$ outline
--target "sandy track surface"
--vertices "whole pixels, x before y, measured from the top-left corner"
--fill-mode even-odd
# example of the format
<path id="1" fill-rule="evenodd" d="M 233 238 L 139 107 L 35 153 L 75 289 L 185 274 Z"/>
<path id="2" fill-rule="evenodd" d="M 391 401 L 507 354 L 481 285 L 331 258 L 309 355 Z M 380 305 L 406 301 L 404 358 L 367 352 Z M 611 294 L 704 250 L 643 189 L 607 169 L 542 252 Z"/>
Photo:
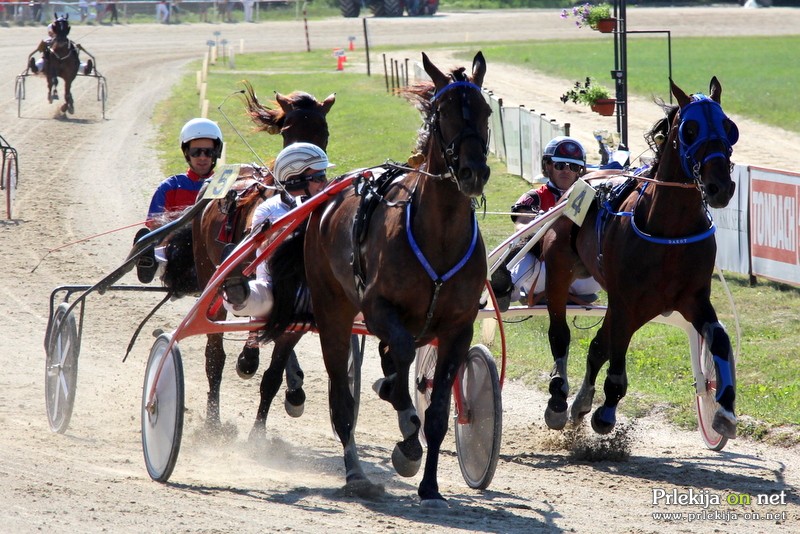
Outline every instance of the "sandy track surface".
<path id="1" fill-rule="evenodd" d="M 438 475 L 442 491 L 450 500 L 450 511 L 431 513 L 419 509 L 415 492 L 421 475 L 405 480 L 395 474 L 388 457 L 399 435 L 392 410 L 366 387 L 380 374 L 373 351 L 368 351 L 357 437 L 368 476 L 386 486 L 387 495 L 375 502 L 344 496 L 341 449 L 328 424 L 325 378 L 317 338 L 308 335 L 298 350 L 306 371 L 309 398 L 302 419 L 290 419 L 278 405 L 268 419 L 269 442 L 259 447 L 248 446 L 247 437 L 257 404 L 258 382 L 238 380 L 230 360 L 223 383 L 222 414 L 231 434 L 220 441 L 203 432 L 206 384 L 202 358 L 203 339 L 193 338 L 182 344 L 186 377 L 186 416 L 183 447 L 169 484 L 150 481 L 142 458 L 139 410 L 144 369 L 152 338 L 143 334 L 127 362 L 121 362 L 129 336 L 157 297 L 114 293 L 89 297 L 83 333 L 76 404 L 70 428 L 64 436 L 49 432 L 44 403 L 44 338 L 50 291 L 58 285 L 93 283 L 119 265 L 127 253 L 135 228 L 52 253 L 32 272 L 48 249 L 94 234 L 141 221 L 154 185 L 162 178 L 154 152 L 155 132 L 150 122 L 154 107 L 182 74 L 182 65 L 203 53 L 206 39 L 217 29 L 227 38 L 244 39 L 248 50 L 304 50 L 301 22 L 246 25 L 123 26 L 74 29 L 72 37 L 94 54 L 109 85 L 107 120 L 101 120 L 94 78 L 80 78 L 75 87 L 76 113 L 70 119 L 57 118 L 54 106 L 46 104 L 44 80 L 30 77 L 20 119 L 13 96 L 14 78 L 44 31 L 27 28 L 0 28 L 0 129 L 20 154 L 20 180 L 15 220 L 0 223 L 0 244 L 6 275 L 1 287 L 0 357 L 3 363 L 0 403 L 0 531 L 25 532 L 60 529 L 84 532 L 178 532 L 351 531 L 620 532 L 793 532 L 799 525 L 800 454 L 738 439 L 719 454 L 705 450 L 697 433 L 673 430 L 656 415 L 622 423 L 621 440 L 630 440 L 629 460 L 589 462 L 575 458 L 576 443 L 598 446 L 597 438 L 565 436 L 543 428 L 544 396 L 516 382 L 504 385 L 504 413 L 501 458 L 491 487 L 482 493 L 468 489 L 459 472 L 452 432 L 446 438 Z M 429 41 L 461 43 L 506 38 L 583 38 L 550 12 L 456 13 L 418 20 L 370 20 L 373 43 L 408 45 Z M 800 10 L 774 9 L 758 10 L 629 10 L 629 27 L 649 27 L 654 17 L 677 36 L 704 33 L 772 34 L 800 32 Z M 571 124 L 576 135 L 588 135 L 606 119 L 556 101 L 565 83 L 493 64 L 490 57 L 487 84 L 510 105 L 524 104 Z M 742 135 L 735 155 L 738 162 L 791 169 L 798 137 L 737 118 Z M 312 47 L 340 47 L 348 35 L 360 35 L 361 20 L 336 19 L 310 23 Z M 175 328 L 188 309 L 190 298 L 167 304 L 149 324 L 168 330 Z M 648 102 L 631 103 L 631 139 L 653 121 L 658 111 Z M 694 502 L 681 507 L 652 502 L 656 491 L 696 496 Z M 703 520 L 663 522 L 652 517 L 657 512 L 706 513 Z M 702 504 L 731 494 L 753 495 L 751 505 Z M 778 495 L 771 504 L 755 503 L 756 495 Z M 778 514 L 779 520 L 745 518 L 752 514 Z M 712 13 L 717 25 L 705 26 Z M 130 274 L 122 282 L 136 284 Z"/>

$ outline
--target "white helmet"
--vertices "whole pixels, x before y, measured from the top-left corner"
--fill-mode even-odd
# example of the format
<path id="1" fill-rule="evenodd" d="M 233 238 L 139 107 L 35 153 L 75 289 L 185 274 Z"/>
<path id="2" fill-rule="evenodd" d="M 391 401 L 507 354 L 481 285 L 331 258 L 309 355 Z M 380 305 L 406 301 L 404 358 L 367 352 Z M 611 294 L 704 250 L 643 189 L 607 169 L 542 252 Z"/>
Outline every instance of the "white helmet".
<path id="1" fill-rule="evenodd" d="M 586 154 L 585 149 L 579 141 L 571 137 L 563 136 L 557 136 L 550 141 L 545 148 L 543 155 L 543 163 L 549 160 L 559 162 L 574 163 L 585 167 Z"/>
<path id="2" fill-rule="evenodd" d="M 334 166 L 329 161 L 325 152 L 314 144 L 303 142 L 297 142 L 286 147 L 277 155 L 273 169 L 273 175 L 278 182 L 288 189 L 301 189 L 310 178 L 301 175 L 309 169 L 321 171 Z"/>
<path id="3" fill-rule="evenodd" d="M 180 133 L 180 141 L 182 150 L 185 152 L 188 147 L 189 142 L 196 139 L 201 139 L 205 138 L 213 140 L 216 154 L 216 157 L 220 157 L 222 152 L 223 140 L 223 135 L 218 125 L 214 122 L 205 118 L 195 118 L 187 122 L 183 127 Z"/>

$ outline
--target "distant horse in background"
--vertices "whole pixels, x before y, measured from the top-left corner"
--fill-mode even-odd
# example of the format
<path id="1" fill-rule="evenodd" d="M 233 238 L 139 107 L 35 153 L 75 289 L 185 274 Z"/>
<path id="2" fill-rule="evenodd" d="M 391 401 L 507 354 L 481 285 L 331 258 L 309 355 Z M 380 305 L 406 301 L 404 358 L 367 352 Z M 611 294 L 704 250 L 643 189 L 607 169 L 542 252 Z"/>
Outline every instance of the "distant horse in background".
<path id="1" fill-rule="evenodd" d="M 672 92 L 679 106 L 668 108 L 668 118 L 657 123 L 649 139 L 666 136 L 666 142 L 659 144 L 649 177 L 635 176 L 597 199 L 580 227 L 562 216 L 544 237 L 543 250 L 547 271 L 546 292 L 550 322 L 549 339 L 555 363 L 550 382 L 550 397 L 544 418 L 551 429 L 562 429 L 567 421 L 567 363 L 570 335 L 565 313 L 569 286 L 576 276 L 593 276 L 608 293 L 608 308 L 603 323 L 589 347 L 585 378 L 569 412 L 573 420 L 579 420 L 591 410 L 597 375 L 605 362 L 610 361 L 604 386 L 605 402 L 592 414 L 592 429 L 606 435 L 615 427 L 617 405 L 627 392 L 626 354 L 632 335 L 657 315 L 678 312 L 693 325 L 710 349 L 715 365 L 717 410 L 711 427 L 727 439 L 736 437 L 735 394 L 735 373 L 730 340 L 709 299 L 716 252 L 715 228 L 708 209 L 726 207 L 736 188 L 730 175 L 732 147 L 738 139 L 738 129 L 720 107 L 721 85 L 715 76 L 710 81 L 710 95 L 688 95 L 670 80 Z"/>
<path id="2" fill-rule="evenodd" d="M 423 67 L 432 80 L 407 89 L 405 94 L 419 105 L 425 120 L 417 141 L 417 151 L 426 157 L 414 169 L 388 166 L 382 176 L 347 187 L 313 212 L 305 233 L 286 240 L 274 253 L 269 264 L 274 283 L 274 308 L 264 328 L 266 338 L 280 336 L 297 317 L 281 310 L 302 312 L 302 287 L 308 286 L 329 380 L 329 406 L 335 429 L 342 443 L 348 488 L 366 497 L 381 492 L 366 477 L 359 460 L 354 435 L 355 426 L 354 399 L 349 387 L 348 362 L 353 321 L 360 311 L 368 328 L 388 351 L 380 354 L 386 378 L 379 387 L 379 395 L 396 409 L 402 437 L 391 457 L 396 470 L 403 476 L 414 476 L 421 464 L 423 452 L 419 439 L 420 421 L 409 396 L 409 370 L 417 348 L 438 339 L 438 354 L 431 403 L 426 412 L 424 431 L 428 445 L 424 475 L 418 491 L 424 506 L 437 507 L 447 505 L 438 489 L 437 474 L 440 447 L 447 430 L 449 398 L 458 367 L 466 360 L 487 270 L 486 255 L 473 207 L 473 198 L 480 197 L 491 172 L 487 163 L 490 108 L 481 91 L 487 63 L 479 52 L 473 60 L 471 77 L 463 67 L 445 75 L 423 54 Z"/>
<path id="3" fill-rule="evenodd" d="M 272 176 L 264 170 L 245 166 L 227 199 L 212 201 L 194 222 L 191 229 L 197 288 L 203 289 L 222 260 L 225 245 L 238 243 L 247 235 L 255 208 L 274 192 Z M 287 95 L 276 93 L 277 108 L 266 107 L 259 102 L 251 85 L 245 83 L 245 107 L 260 131 L 283 136 L 283 147 L 296 142 L 310 142 L 326 150 L 329 137 L 329 131 L 326 116 L 336 101 L 334 93 L 321 102 L 306 92 L 295 91 Z M 261 400 L 256 421 L 256 427 L 264 428 L 269 406 L 281 383 L 283 372 L 291 356 L 291 373 L 302 375 L 293 350 L 303 333 L 288 333 L 275 341 L 271 365 L 264 373 L 261 386 Z M 211 428 L 220 426 L 219 394 L 225 359 L 222 334 L 208 334 L 206 349 L 206 370 L 209 386 L 207 405 L 207 423 Z M 259 346 L 254 332 L 237 361 L 237 371 L 242 378 L 250 378 L 255 374 L 259 363 Z M 287 392 L 287 411 L 298 405 L 302 407 L 305 395 L 301 387 Z M 221 307 L 215 320 L 222 320 L 225 316 L 225 309 Z"/>
<path id="4" fill-rule="evenodd" d="M 64 104 L 59 108 L 62 113 L 74 113 L 73 98 L 71 94 L 71 85 L 78 73 L 80 65 L 80 61 L 77 48 L 68 38 L 70 28 L 68 14 L 60 17 L 56 15 L 52 25 L 54 37 L 48 46 L 44 41 L 40 44 L 39 51 L 43 53 L 45 58 L 45 73 L 48 85 L 48 102 L 52 103 L 53 100 L 58 98 L 57 93 L 58 77 L 64 81 Z"/>

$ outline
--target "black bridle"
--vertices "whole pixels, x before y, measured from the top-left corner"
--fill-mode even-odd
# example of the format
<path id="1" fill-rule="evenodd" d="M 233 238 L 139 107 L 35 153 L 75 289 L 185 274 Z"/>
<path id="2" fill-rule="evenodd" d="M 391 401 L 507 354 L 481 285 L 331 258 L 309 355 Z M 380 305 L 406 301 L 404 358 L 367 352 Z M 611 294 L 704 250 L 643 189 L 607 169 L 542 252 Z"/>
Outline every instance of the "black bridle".
<path id="1" fill-rule="evenodd" d="M 447 85 L 434 94 L 431 100 L 432 110 L 428 120 L 428 125 L 431 132 L 437 139 L 441 148 L 447 171 L 442 177 L 451 179 L 457 183 L 457 173 L 461 143 L 470 138 L 477 138 L 483 148 L 483 156 L 487 157 L 489 149 L 488 139 L 484 139 L 473 124 L 475 123 L 472 112 L 468 104 L 468 90 L 477 91 L 482 99 L 482 91 L 480 87 L 468 81 L 457 81 Z M 437 100 L 445 94 L 458 89 L 461 101 L 461 110 L 462 118 L 466 124 L 450 142 L 445 142 L 439 124 L 439 112 Z"/>

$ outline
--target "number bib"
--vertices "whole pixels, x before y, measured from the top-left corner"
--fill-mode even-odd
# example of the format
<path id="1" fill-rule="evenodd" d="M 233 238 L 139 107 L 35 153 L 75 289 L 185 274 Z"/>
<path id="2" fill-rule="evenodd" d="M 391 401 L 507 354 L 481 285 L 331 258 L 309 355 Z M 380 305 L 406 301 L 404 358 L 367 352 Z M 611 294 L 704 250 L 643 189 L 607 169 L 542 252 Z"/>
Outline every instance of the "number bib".
<path id="1" fill-rule="evenodd" d="M 582 224 L 594 198 L 596 193 L 593 187 L 583 180 L 579 179 L 573 185 L 568 195 L 563 214 L 579 226 Z"/>
<path id="2" fill-rule="evenodd" d="M 210 180 L 202 199 L 215 199 L 224 198 L 231 187 L 238 177 L 241 165 L 239 164 L 229 164 L 225 165 L 221 165 L 216 168 L 214 174 L 208 179 Z"/>

